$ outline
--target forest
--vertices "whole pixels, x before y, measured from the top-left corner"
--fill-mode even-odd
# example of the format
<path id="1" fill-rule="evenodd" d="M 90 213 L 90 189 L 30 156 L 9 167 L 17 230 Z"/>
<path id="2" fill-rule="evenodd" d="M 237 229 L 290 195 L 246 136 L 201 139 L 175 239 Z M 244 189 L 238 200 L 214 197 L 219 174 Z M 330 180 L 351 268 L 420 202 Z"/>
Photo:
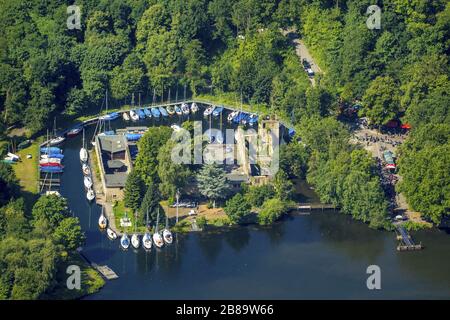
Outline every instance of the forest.
<path id="1" fill-rule="evenodd" d="M 131 103 L 133 94 L 141 94 L 144 101 L 150 102 L 154 99 L 181 98 L 185 87 L 188 96 L 210 95 L 223 96 L 237 103 L 240 99 L 253 106 L 260 105 L 270 112 L 290 121 L 296 128 L 296 140 L 281 149 L 281 175 L 274 183 L 274 190 L 248 190 L 229 200 L 226 207 L 236 223 L 252 206 L 262 206 L 261 224 L 267 224 L 283 210 L 283 190 L 291 187 L 280 182 L 284 177 L 305 179 L 314 186 L 322 201 L 339 206 L 344 212 L 377 228 L 388 228 L 388 205 L 381 188 L 374 161 L 368 153 L 349 143 L 350 130 L 337 118 L 341 104 L 361 101 L 360 115 L 368 118 L 371 125 L 380 128 L 394 118 L 409 123 L 412 129 L 399 154 L 399 171 L 403 178 L 397 188 L 406 195 L 409 206 L 437 225 L 450 213 L 450 170 L 449 63 L 450 2 L 443 0 L 183 0 L 0 0 L 0 139 L 6 139 L 7 127 L 25 128 L 29 137 L 42 135 L 57 114 L 82 115 L 89 110 L 99 110 L 107 89 L 115 106 Z M 69 250 L 82 241 L 76 222 L 70 218 L 62 206 L 51 216 L 41 210 L 45 197 L 29 208 L 24 205 L 16 180 L 8 165 L 0 167 L 0 205 L 0 298 L 38 298 L 53 286 L 52 279 L 61 251 Z M 175 183 L 183 183 L 189 172 L 158 166 L 166 152 L 162 151 L 148 159 L 140 159 L 135 178 L 149 189 L 139 191 L 143 198 L 147 192 L 146 208 L 153 205 L 150 194 L 154 191 L 173 199 Z M 294 29 L 306 44 L 323 71 L 316 79 L 316 87 L 311 85 L 290 41 L 280 30 Z M 381 8 L 381 29 L 369 29 L 366 24 L 368 6 L 375 3 Z M 67 28 L 67 5 L 79 5 L 81 12 L 81 29 Z M 61 238 L 57 231 L 65 228 L 76 232 L 72 239 Z M 171 148 L 163 141 L 147 141 L 148 147 Z M 45 274 L 31 272 L 34 263 L 44 266 Z M 30 291 L 24 286 L 37 276 L 38 284 Z M 12 241 L 19 243 L 21 249 L 11 253 Z M 51 236 L 42 231 L 44 223 L 52 228 Z M 180 172 L 181 177 L 169 176 L 165 172 Z M 252 199 L 252 204 L 245 203 L 244 198 Z M 28 257 L 19 263 L 20 255 Z M 22 238 L 25 229 L 30 235 Z"/>

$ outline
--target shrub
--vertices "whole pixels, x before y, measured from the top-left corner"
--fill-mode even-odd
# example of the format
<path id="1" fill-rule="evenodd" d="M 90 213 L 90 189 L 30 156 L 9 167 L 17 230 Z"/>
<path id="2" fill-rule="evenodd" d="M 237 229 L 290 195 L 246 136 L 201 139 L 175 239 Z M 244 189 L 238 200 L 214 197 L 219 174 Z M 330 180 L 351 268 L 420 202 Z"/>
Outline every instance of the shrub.
<path id="1" fill-rule="evenodd" d="M 246 199 L 242 194 L 238 193 L 232 198 L 226 202 L 226 207 L 225 205 L 224 210 L 227 215 L 233 223 L 240 223 L 243 221 L 244 217 L 250 214 L 251 206 Z"/>
<path id="2" fill-rule="evenodd" d="M 258 216 L 258 220 L 259 224 L 263 225 L 267 225 L 271 224 L 275 221 L 281 217 L 281 215 L 287 211 L 287 207 L 284 203 L 284 202 L 276 198 L 265 201 L 261 210 Z"/>

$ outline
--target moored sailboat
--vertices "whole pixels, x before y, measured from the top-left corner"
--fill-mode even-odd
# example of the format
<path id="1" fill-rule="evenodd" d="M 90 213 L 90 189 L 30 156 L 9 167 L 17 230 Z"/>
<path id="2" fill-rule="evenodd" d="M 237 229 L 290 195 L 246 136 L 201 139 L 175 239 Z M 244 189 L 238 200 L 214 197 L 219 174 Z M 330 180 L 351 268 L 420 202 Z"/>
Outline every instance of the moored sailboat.
<path id="1" fill-rule="evenodd" d="M 137 214 L 135 214 L 134 228 L 134 232 L 131 238 L 131 243 L 134 248 L 137 249 L 139 248 L 140 243 L 138 234 L 136 232 L 136 228 Z"/>
<path id="2" fill-rule="evenodd" d="M 112 229 L 108 228 L 107 229 L 107 235 L 110 240 L 115 240 L 117 239 L 117 235 Z"/>
<path id="3" fill-rule="evenodd" d="M 163 235 L 164 242 L 168 244 L 171 244 L 173 240 L 173 237 L 171 231 L 169 230 L 168 221 L 168 216 L 166 216 L 166 224 L 165 228 L 162 233 Z"/>
<path id="4" fill-rule="evenodd" d="M 98 221 L 98 224 L 100 229 L 104 229 L 107 228 L 108 221 L 107 220 L 106 216 L 104 214 L 103 210 L 104 210 L 102 206 L 102 211 Z"/>
<path id="5" fill-rule="evenodd" d="M 88 153 L 86 148 L 85 147 L 85 131 L 83 127 L 83 133 L 82 146 L 79 153 L 80 157 L 80 161 L 85 162 L 87 162 L 88 158 Z"/>
<path id="6" fill-rule="evenodd" d="M 92 188 L 89 188 L 86 195 L 88 201 L 93 201 L 95 198 L 95 194 Z"/>
<path id="7" fill-rule="evenodd" d="M 155 245 L 157 248 L 161 248 L 164 244 L 163 238 L 162 237 L 158 230 L 159 228 L 158 223 L 159 225 L 159 211 L 158 209 L 157 218 L 157 223 L 156 221 L 155 231 L 153 235 L 153 241 Z"/>
<path id="8" fill-rule="evenodd" d="M 128 236 L 125 232 L 120 239 L 120 244 L 122 248 L 122 249 L 126 250 L 128 249 L 130 245 L 130 241 Z"/>
<path id="9" fill-rule="evenodd" d="M 84 186 L 88 189 L 92 187 L 93 183 L 92 184 L 92 180 L 89 176 L 85 176 L 84 179 Z"/>
<path id="10" fill-rule="evenodd" d="M 194 101 L 191 105 L 191 111 L 193 114 L 197 113 L 199 109 L 196 103 Z"/>

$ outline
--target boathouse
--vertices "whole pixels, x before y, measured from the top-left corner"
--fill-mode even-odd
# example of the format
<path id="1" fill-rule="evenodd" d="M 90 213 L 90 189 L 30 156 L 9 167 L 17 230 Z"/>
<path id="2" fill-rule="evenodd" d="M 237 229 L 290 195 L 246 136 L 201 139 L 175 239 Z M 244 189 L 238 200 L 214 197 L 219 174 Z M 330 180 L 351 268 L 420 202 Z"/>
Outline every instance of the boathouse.
<path id="1" fill-rule="evenodd" d="M 118 200 L 122 200 L 124 196 L 123 192 L 128 175 L 131 171 L 132 167 L 131 157 L 128 147 L 127 141 L 124 135 L 98 135 L 96 138 L 96 148 L 97 160 L 98 160 L 103 190 L 107 201 L 112 202 Z"/>

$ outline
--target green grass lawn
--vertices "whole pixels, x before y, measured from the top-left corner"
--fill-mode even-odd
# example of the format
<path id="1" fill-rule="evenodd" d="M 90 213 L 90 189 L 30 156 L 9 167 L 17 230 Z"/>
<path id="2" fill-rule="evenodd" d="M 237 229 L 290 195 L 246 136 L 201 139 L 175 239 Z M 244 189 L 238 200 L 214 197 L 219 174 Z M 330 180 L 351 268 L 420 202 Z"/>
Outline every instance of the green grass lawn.
<path id="1" fill-rule="evenodd" d="M 124 201 L 118 201 L 115 206 L 113 206 L 114 217 L 115 221 L 116 227 L 120 232 L 126 232 L 130 233 L 134 232 L 134 228 L 135 218 L 133 214 L 131 209 L 125 207 Z M 131 220 L 132 226 L 130 227 L 121 227 L 120 224 L 120 219 L 125 217 L 126 216 Z M 138 222 L 136 227 L 136 231 L 139 232 L 145 232 L 147 231 L 146 227 L 139 224 L 139 222 Z"/>
<path id="2" fill-rule="evenodd" d="M 34 203 L 38 198 L 39 190 L 38 182 L 39 178 L 38 164 L 39 160 L 39 146 L 40 140 L 35 140 L 30 146 L 24 149 L 17 152 L 21 159 L 22 160 L 13 166 L 16 176 L 19 180 L 22 195 L 28 208 L 31 208 Z M 32 158 L 27 160 L 26 156 L 27 154 L 31 154 Z"/>

